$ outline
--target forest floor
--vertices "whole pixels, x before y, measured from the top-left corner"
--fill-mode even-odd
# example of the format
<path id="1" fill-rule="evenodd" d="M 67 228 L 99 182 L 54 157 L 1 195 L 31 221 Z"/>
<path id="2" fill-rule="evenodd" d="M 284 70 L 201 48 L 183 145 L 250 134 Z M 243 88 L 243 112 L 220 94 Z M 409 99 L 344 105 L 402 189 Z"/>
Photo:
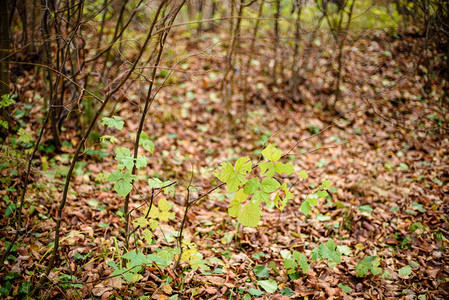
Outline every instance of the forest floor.
<path id="1" fill-rule="evenodd" d="M 328 113 L 322 104 L 332 97 L 329 91 L 333 78 L 327 63 L 334 53 L 317 46 L 312 53 L 313 68 L 302 75 L 306 78 L 300 89 L 302 102 L 294 103 L 288 96 L 286 82 L 273 86 L 265 74 L 263 56 L 256 56 L 251 71 L 248 116 L 245 124 L 240 123 L 244 106 L 241 100 L 242 79 L 237 75 L 232 104 L 234 121 L 228 122 L 221 94 L 221 72 L 225 62 L 219 45 L 182 63 L 167 87 L 162 89 L 152 107 L 144 129 L 152 139 L 156 148 L 147 168 L 138 174 L 140 180 L 131 193 L 132 220 L 142 215 L 140 208 L 152 191 L 145 182 L 149 176 L 176 182 L 175 195 L 166 198 L 174 204 L 175 218 L 154 231 L 156 242 L 144 251 L 176 245 L 174 240 L 183 216 L 188 186 L 191 200 L 220 184 L 213 172 L 222 162 L 248 156 L 255 163 L 268 142 L 276 145 L 284 153 L 290 152 L 286 160 L 292 163 L 296 173 L 305 170 L 309 178 L 290 181 L 290 185 L 294 197 L 283 211 L 264 207 L 259 227 L 237 227 L 237 220 L 228 216 L 229 197 L 224 188 L 219 188 L 197 203 L 189 210 L 183 236 L 192 241 L 203 258 L 204 265 L 197 269 L 182 264 L 178 269 L 146 267 L 139 282 L 131 284 L 119 277 L 107 278 L 113 271 L 106 260 L 116 259 L 123 242 L 123 201 L 103 175 L 115 171 L 114 148 L 133 147 L 133 136 L 138 126 L 138 88 L 128 88 L 117 102 L 114 114 L 126 122 L 122 131 L 99 126 L 99 131 L 117 137 L 117 144 L 96 142 L 78 164 L 64 212 L 60 255 L 49 279 L 54 283 L 43 290 L 49 298 L 127 297 L 136 298 L 146 295 L 154 299 L 185 298 L 242 299 L 246 294 L 273 299 L 301 298 L 316 299 L 378 299 L 397 298 L 418 299 L 443 299 L 449 297 L 449 223 L 449 139 L 441 129 L 429 130 L 435 120 L 435 104 L 441 92 L 436 84 L 425 102 L 420 84 L 425 75 L 417 73 L 415 51 L 421 43 L 404 35 L 402 40 L 383 34 L 371 38 L 361 37 L 348 49 L 344 71 L 345 92 L 337 107 L 344 117 Z M 29 203 L 25 221 L 27 233 L 22 236 L 6 267 L 9 277 L 3 277 L 3 289 L 8 281 L 12 288 L 11 295 L 20 295 L 28 282 L 35 282 L 47 263 L 53 240 L 56 213 L 70 156 L 79 140 L 76 125 L 67 119 L 63 139 L 67 141 L 59 153 L 40 151 L 26 199 Z M 311 261 L 311 251 L 332 237 L 341 253 L 341 264 L 332 267 L 324 260 Z M 332 183 L 327 199 L 321 199 L 307 217 L 300 212 L 301 203 L 325 179 Z M 306 254 L 312 270 L 288 275 L 285 262 L 294 250 Z M 174 54 L 200 52 L 213 44 L 209 38 L 187 43 L 180 38 L 177 43 L 187 46 Z M 375 256 L 375 265 L 365 267 L 373 272 L 356 277 L 356 265 L 367 256 Z M 37 132 L 41 107 L 32 107 L 27 118 L 28 130 Z M 1 246 L 14 231 L 10 225 L 11 217 L 1 219 Z M 11 180 L 11 189 L 1 191 L 1 196 L 15 197 L 14 187 L 20 190 L 23 178 L 20 173 Z M 261 281 L 276 282 L 277 289 L 269 294 Z M 131 239 L 132 247 L 143 247 L 138 239 Z M 423 122 L 424 130 L 419 129 L 416 122 Z M 1 209 L 3 216 L 7 205 L 3 202 Z M 1 176 L 11 176 L 5 168 Z"/>

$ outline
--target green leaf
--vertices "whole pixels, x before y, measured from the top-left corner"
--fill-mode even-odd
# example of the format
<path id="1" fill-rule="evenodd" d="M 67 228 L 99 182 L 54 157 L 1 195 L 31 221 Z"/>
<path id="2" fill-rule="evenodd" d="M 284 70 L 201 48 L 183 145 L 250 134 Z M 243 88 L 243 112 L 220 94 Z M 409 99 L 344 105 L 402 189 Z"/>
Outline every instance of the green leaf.
<path id="1" fill-rule="evenodd" d="M 148 163 L 148 158 L 144 157 L 146 156 L 141 156 L 139 155 L 136 160 L 136 167 L 139 168 L 146 167 Z"/>
<path id="2" fill-rule="evenodd" d="M 123 258 L 128 259 L 129 261 L 127 265 L 128 270 L 129 269 L 138 266 L 144 265 L 149 263 L 148 259 L 143 253 L 138 250 L 131 250 L 123 255 Z M 137 272 L 135 268 L 130 271 L 135 273 Z"/>
<path id="3" fill-rule="evenodd" d="M 275 165 L 275 171 L 279 174 L 285 173 L 285 174 L 289 175 L 293 173 L 294 171 L 294 170 L 293 166 L 289 163 L 284 164 L 281 162 L 277 162 Z"/>
<path id="4" fill-rule="evenodd" d="M 238 216 L 238 221 L 243 225 L 249 227 L 257 227 L 258 223 L 260 219 L 261 211 L 259 205 L 255 203 L 250 202 L 245 205 Z"/>
<path id="5" fill-rule="evenodd" d="M 330 238 L 326 244 L 321 244 L 318 248 L 319 255 L 323 258 L 330 260 L 338 264 L 342 263 L 341 262 L 341 258 L 340 254 L 336 251 L 336 246 L 335 242 L 331 239 Z"/>
<path id="6" fill-rule="evenodd" d="M 258 203 L 265 202 L 268 204 L 268 202 L 269 194 L 260 190 L 257 190 L 252 197 L 252 199 Z"/>
<path id="7" fill-rule="evenodd" d="M 124 121 L 122 121 L 120 117 L 116 116 L 114 116 L 111 118 L 107 117 L 103 117 L 102 120 L 102 125 L 105 125 L 109 127 L 113 127 L 119 130 L 123 129 Z"/>
<path id="8" fill-rule="evenodd" d="M 260 185 L 260 183 L 258 179 L 256 178 L 252 178 L 245 184 L 243 192 L 244 190 L 244 192 L 249 195 L 254 193 L 259 189 Z"/>
<path id="9" fill-rule="evenodd" d="M 231 163 L 227 162 L 223 162 L 221 165 L 221 170 L 218 170 L 218 169 L 214 171 L 214 175 L 221 181 L 226 183 L 227 181 L 228 183 L 229 178 L 233 173 L 234 175 L 234 168 Z"/>
<path id="10" fill-rule="evenodd" d="M 15 101 L 13 99 L 13 95 L 9 94 L 5 94 L 1 96 L 0 104 L 0 108 L 7 107 L 15 103 Z"/>
<path id="11" fill-rule="evenodd" d="M 164 198 L 161 198 L 158 203 L 158 206 L 160 211 L 159 216 L 159 220 L 162 221 L 167 221 L 175 218 L 175 214 L 172 212 L 170 212 L 170 211 L 174 204 L 168 201 Z"/>
<path id="12" fill-rule="evenodd" d="M 122 180 L 120 180 L 116 182 L 114 186 L 114 189 L 117 193 L 123 197 L 125 197 L 131 192 L 132 188 L 132 183 L 128 181 Z"/>
<path id="13" fill-rule="evenodd" d="M 131 155 L 131 154 L 130 150 L 124 147 L 120 147 L 115 149 L 116 157 L 114 158 L 118 161 L 117 170 L 121 170 L 126 167 L 127 169 L 131 171 L 134 165 L 134 159 Z"/>
<path id="14" fill-rule="evenodd" d="M 239 158 L 236 162 L 234 167 L 235 171 L 241 174 L 246 174 L 251 171 L 252 165 L 252 164 L 249 157 L 247 156 L 245 157 Z"/>
<path id="15" fill-rule="evenodd" d="M 293 174 L 294 170 L 292 165 L 290 164 L 292 163 L 287 163 L 285 164 L 279 161 L 279 162 L 276 163 L 275 168 L 276 172 L 279 174 L 280 174 L 284 173 L 288 175 Z"/>
<path id="16" fill-rule="evenodd" d="M 147 151 L 151 154 L 155 153 L 154 152 L 155 146 L 153 142 L 149 139 L 148 135 L 144 132 L 142 132 L 141 137 L 139 141 L 139 145 L 140 145 Z"/>
<path id="17" fill-rule="evenodd" d="M 297 266 L 297 264 L 295 260 L 293 259 L 285 259 L 284 262 L 284 267 L 288 269 L 295 269 Z"/>
<path id="18" fill-rule="evenodd" d="M 148 178 L 148 183 L 150 188 L 152 189 L 156 189 L 161 187 L 163 186 L 163 182 L 160 179 L 156 178 L 150 178 L 149 180 Z"/>
<path id="19" fill-rule="evenodd" d="M 228 210 L 228 214 L 232 217 L 238 217 L 240 213 L 241 208 L 241 204 L 240 201 L 236 200 L 237 199 L 232 199 L 230 202 Z"/>
<path id="20" fill-rule="evenodd" d="M 264 295 L 265 294 L 261 291 L 257 289 L 252 288 L 248 290 L 248 293 L 255 297 L 260 297 Z"/>
<path id="21" fill-rule="evenodd" d="M 273 192 L 279 188 L 280 186 L 280 184 L 276 179 L 272 178 L 267 178 L 263 180 L 262 181 L 260 187 L 263 192 L 269 193 Z"/>
<path id="22" fill-rule="evenodd" d="M 108 140 L 113 144 L 115 144 L 117 141 L 116 137 L 108 135 L 104 135 L 100 137 L 100 141 L 102 142 L 106 140 Z"/>
<path id="23" fill-rule="evenodd" d="M 304 179 L 308 178 L 308 176 L 305 170 L 303 170 L 298 173 L 299 178 L 303 178 Z"/>
<path id="24" fill-rule="evenodd" d="M 357 208 L 361 211 L 366 212 L 371 212 L 374 210 L 368 205 L 362 205 Z"/>
<path id="25" fill-rule="evenodd" d="M 22 142 L 27 144 L 29 143 L 33 140 L 31 134 L 24 129 L 25 128 L 20 128 L 17 133 L 18 133 L 19 138 L 18 136 L 17 141 Z"/>
<path id="26" fill-rule="evenodd" d="M 309 214 L 311 210 L 311 206 L 308 201 L 304 201 L 301 205 L 300 208 L 301 212 L 305 215 L 307 216 Z"/>
<path id="27" fill-rule="evenodd" d="M 260 172 L 261 170 L 260 175 L 262 176 L 269 177 L 273 177 L 275 173 L 275 165 L 271 162 L 263 162 L 259 164 Z"/>
<path id="28" fill-rule="evenodd" d="M 324 198 L 329 195 L 327 191 L 323 190 L 318 190 L 320 191 L 316 191 L 318 192 L 316 193 L 319 198 Z"/>
<path id="29" fill-rule="evenodd" d="M 300 253 L 300 257 L 298 261 L 298 263 L 301 269 L 303 274 L 306 274 L 310 269 L 310 267 L 307 261 L 307 260 L 306 256 L 302 253 Z"/>
<path id="30" fill-rule="evenodd" d="M 286 287 L 282 290 L 281 289 L 281 294 L 285 296 L 289 297 L 293 296 L 294 293 L 293 292 L 290 288 Z"/>
<path id="31" fill-rule="evenodd" d="M 269 276 L 269 270 L 266 266 L 260 265 L 256 266 L 255 266 L 253 270 L 255 275 L 259 278 L 268 278 Z"/>
<path id="32" fill-rule="evenodd" d="M 142 228 L 146 227 L 147 223 L 147 221 L 145 217 L 143 216 L 140 217 L 135 219 L 132 223 L 136 226 L 140 226 Z"/>
<path id="33" fill-rule="evenodd" d="M 346 256 L 347 256 L 351 255 L 352 251 L 347 245 L 340 245 L 338 246 L 337 247 L 337 251 L 342 254 Z"/>
<path id="34" fill-rule="evenodd" d="M 306 199 L 306 201 L 308 201 L 311 206 L 314 206 L 318 205 L 318 200 L 317 202 L 318 196 L 317 194 L 309 194 Z"/>
<path id="35" fill-rule="evenodd" d="M 341 283 L 340 284 L 339 282 L 338 287 L 340 287 L 342 291 L 346 293 L 350 293 L 352 292 L 352 288 L 348 286 Z"/>
<path id="36" fill-rule="evenodd" d="M 282 156 L 282 152 L 277 149 L 276 148 L 273 144 L 269 144 L 265 149 L 261 151 L 263 156 L 268 160 L 274 162 L 278 161 L 281 157 Z"/>
<path id="37" fill-rule="evenodd" d="M 262 280 L 258 281 L 258 285 L 263 288 L 266 292 L 270 293 L 274 293 L 277 289 L 277 283 L 276 281 L 272 279 L 267 279 L 269 280 Z"/>
<path id="38" fill-rule="evenodd" d="M 331 184 L 331 182 L 327 180 L 324 180 L 322 183 L 322 189 L 324 190 L 328 190 L 330 188 Z"/>
<path id="39" fill-rule="evenodd" d="M 367 262 L 363 260 L 357 264 L 355 268 L 356 276 L 359 277 L 363 277 L 368 274 L 369 271 L 371 267 L 371 263 Z"/>
<path id="40" fill-rule="evenodd" d="M 402 277 L 406 277 L 410 275 L 412 273 L 412 269 L 410 265 L 407 265 L 398 270 L 398 275 Z"/>
<path id="41" fill-rule="evenodd" d="M 274 261 L 270 261 L 269 264 L 270 268 L 278 275 L 280 275 L 280 272 L 277 267 Z"/>
<path id="42" fill-rule="evenodd" d="M 240 185 L 242 185 L 246 183 L 246 180 L 245 176 L 239 173 L 232 173 L 227 182 L 227 189 L 230 193 L 234 192 L 238 190 Z"/>

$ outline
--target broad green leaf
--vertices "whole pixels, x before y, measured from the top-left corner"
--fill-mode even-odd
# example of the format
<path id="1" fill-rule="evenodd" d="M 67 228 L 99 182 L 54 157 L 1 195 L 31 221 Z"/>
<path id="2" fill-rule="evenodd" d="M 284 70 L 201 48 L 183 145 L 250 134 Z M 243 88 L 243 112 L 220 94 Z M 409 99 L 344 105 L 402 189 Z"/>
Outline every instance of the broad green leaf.
<path id="1" fill-rule="evenodd" d="M 276 207 L 282 211 L 285 207 L 287 203 L 287 199 L 283 199 L 279 196 L 279 192 L 278 192 L 275 197 L 275 200 L 274 200 Z"/>
<path id="2" fill-rule="evenodd" d="M 167 221 L 175 218 L 175 214 L 172 212 L 170 212 L 171 208 L 173 207 L 173 203 L 172 203 L 168 201 L 164 198 L 161 198 L 158 203 L 158 206 L 160 211 L 159 216 L 159 220 L 162 221 Z"/>
<path id="3" fill-rule="evenodd" d="M 269 144 L 265 149 L 261 151 L 263 156 L 268 160 L 274 162 L 278 161 L 281 157 L 282 156 L 282 152 L 277 149 L 276 148 L 273 144 Z"/>
<path id="4" fill-rule="evenodd" d="M 143 253 L 138 250 L 131 250 L 123 255 L 123 258 L 128 259 L 129 261 L 127 265 L 127 268 L 132 268 L 136 266 L 140 266 L 149 263 L 148 259 Z M 137 272 L 136 269 L 133 269 L 132 272 Z"/>
<path id="5" fill-rule="evenodd" d="M 141 156 L 139 155 L 136 160 L 136 167 L 139 168 L 146 167 L 148 163 L 148 158 L 144 156 Z"/>
<path id="6" fill-rule="evenodd" d="M 262 280 L 258 281 L 258 285 L 263 288 L 266 292 L 270 293 L 274 293 L 277 289 L 277 283 L 276 281 L 272 279 L 267 279 L 269 280 Z"/>
<path id="7" fill-rule="evenodd" d="M 120 117 L 116 116 L 111 117 L 113 118 L 105 117 L 103 117 L 102 120 L 102 125 L 106 125 L 108 127 L 113 127 L 119 130 L 123 129 L 124 121 L 122 121 Z"/>
<path id="8" fill-rule="evenodd" d="M 246 174 L 251 171 L 252 165 L 252 164 L 249 157 L 247 156 L 238 159 L 235 164 L 235 171 L 241 174 Z"/>
<path id="9" fill-rule="evenodd" d="M 275 165 L 275 171 L 279 174 L 280 174 L 284 173 L 288 175 L 292 174 L 294 172 L 294 168 L 293 167 L 290 163 L 287 163 L 285 164 L 281 162 L 277 162 Z"/>
<path id="10" fill-rule="evenodd" d="M 307 261 L 307 260 L 306 256 L 302 253 L 300 255 L 300 260 L 299 258 L 298 263 L 301 269 L 303 274 L 306 274 L 310 269 L 310 267 Z"/>
<path id="11" fill-rule="evenodd" d="M 261 212 L 260 208 L 258 204 L 252 203 L 250 202 L 245 205 L 238 216 L 238 221 L 243 225 L 249 227 L 257 227 L 258 223 L 260 219 Z"/>
<path id="12" fill-rule="evenodd" d="M 281 290 L 281 294 L 288 297 L 292 297 L 294 294 L 292 290 L 288 287 L 284 287 L 284 288 L 285 289 Z"/>
<path id="13" fill-rule="evenodd" d="M 139 144 L 147 151 L 151 154 L 155 153 L 154 152 L 155 146 L 153 142 L 150 139 L 146 138 L 143 137 L 143 133 L 140 140 L 139 139 Z"/>
<path id="14" fill-rule="evenodd" d="M 3 94 L 0 101 L 0 108 L 7 107 L 15 103 L 15 101 L 13 99 L 13 95 L 9 94 Z"/>
<path id="15" fill-rule="evenodd" d="M 102 142 L 106 140 L 108 140 L 113 144 L 115 144 L 117 141 L 116 137 L 108 135 L 104 135 L 100 137 L 100 141 Z"/>
<path id="16" fill-rule="evenodd" d="M 143 216 L 140 217 L 135 219 L 132 223 L 136 226 L 140 226 L 142 228 L 146 227 L 147 223 L 147 221 L 145 217 Z"/>
<path id="17" fill-rule="evenodd" d="M 288 190 L 287 185 L 286 183 L 283 183 L 281 187 L 282 191 L 283 190 L 285 194 L 284 200 L 289 200 L 293 199 L 293 193 L 292 193 Z"/>
<path id="18" fill-rule="evenodd" d="M 221 165 L 221 170 L 218 170 L 218 169 L 214 171 L 214 175 L 220 180 L 223 182 L 227 183 L 231 175 L 232 175 L 236 172 L 234 172 L 234 168 L 231 163 L 227 162 L 223 162 Z"/>
<path id="19" fill-rule="evenodd" d="M 311 206 L 315 206 L 318 205 L 318 200 L 317 202 L 318 197 L 317 194 L 309 194 L 306 199 L 306 201 L 308 201 Z"/>
<path id="20" fill-rule="evenodd" d="M 154 205 L 153 204 L 149 213 L 148 213 L 148 207 L 144 209 L 143 213 L 145 214 L 143 215 L 147 215 L 147 212 L 148 214 L 148 218 L 154 219 L 158 218 L 160 212 L 158 208 Z"/>
<path id="21" fill-rule="evenodd" d="M 346 293 L 350 293 L 352 292 L 352 288 L 348 286 L 341 283 L 340 284 L 339 282 L 338 287 L 340 287 L 342 291 Z"/>
<path id="22" fill-rule="evenodd" d="M 303 214 L 307 216 L 310 212 L 311 210 L 311 206 L 307 200 L 305 201 L 301 204 L 300 209 Z"/>
<path id="23" fill-rule="evenodd" d="M 123 178 L 123 173 L 119 171 L 116 171 L 112 173 L 108 176 L 108 180 L 112 182 L 114 182 L 118 180 Z"/>
<path id="24" fill-rule="evenodd" d="M 269 264 L 270 268 L 278 275 L 280 275 L 280 272 L 276 265 L 276 263 L 274 261 L 270 261 Z"/>
<path id="25" fill-rule="evenodd" d="M 240 185 L 242 185 L 247 182 L 245 176 L 239 173 L 235 173 L 235 172 L 230 175 L 228 180 L 227 183 L 227 189 L 230 193 L 234 192 L 238 190 Z"/>
<path id="26" fill-rule="evenodd" d="M 235 199 L 232 199 L 230 202 L 228 210 L 228 214 L 232 217 L 238 217 L 241 209 L 241 202 Z"/>
<path id="27" fill-rule="evenodd" d="M 259 278 L 268 278 L 269 276 L 269 270 L 266 266 L 260 265 L 256 266 L 255 266 L 253 270 L 255 275 Z"/>
<path id="28" fill-rule="evenodd" d="M 131 155 L 131 154 L 130 150 L 124 147 L 120 147 L 115 149 L 116 156 L 115 158 L 118 162 L 117 169 L 121 170 L 126 167 L 127 169 L 131 171 L 134 165 L 134 159 Z"/>
<path id="29" fill-rule="evenodd" d="M 267 178 L 263 180 L 262 180 L 260 188 L 261 188 L 261 190 L 267 193 L 269 193 L 273 192 L 279 188 L 280 186 L 279 182 L 276 179 L 272 178 Z"/>
<path id="30" fill-rule="evenodd" d="M 174 197 L 174 196 L 176 189 L 174 184 L 169 186 L 167 185 L 171 184 L 172 182 L 170 181 L 164 181 L 161 186 L 168 186 L 168 187 L 165 187 L 163 190 L 164 194 L 167 195 Z"/>
<path id="31" fill-rule="evenodd" d="M 30 143 L 32 141 L 32 137 L 30 133 L 23 128 L 20 128 L 17 133 L 18 133 L 18 136 L 17 141 L 25 143 Z"/>
<path id="32" fill-rule="evenodd" d="M 412 273 L 412 269 L 410 265 L 407 265 L 398 270 L 398 275 L 402 277 L 406 277 L 410 275 Z"/>
<path id="33" fill-rule="evenodd" d="M 342 254 L 346 256 L 347 256 L 351 255 L 352 251 L 347 245 L 340 245 L 338 246 L 337 247 L 337 251 Z"/>
<path id="34" fill-rule="evenodd" d="M 356 276 L 359 277 L 363 277 L 368 274 L 369 271 L 371 267 L 371 263 L 367 262 L 363 260 L 357 264 L 355 268 Z"/>
<path id="35" fill-rule="evenodd" d="M 149 180 L 148 178 L 148 183 L 150 188 L 153 189 L 159 188 L 163 186 L 163 182 L 160 179 L 156 178 L 150 178 Z"/>
<path id="36" fill-rule="evenodd" d="M 143 234 L 143 238 L 145 239 L 147 245 L 150 245 L 153 239 L 153 235 L 151 231 L 147 229 L 145 229 L 142 234 Z"/>
<path id="37" fill-rule="evenodd" d="M 269 194 L 260 190 L 257 190 L 252 197 L 253 200 L 260 204 L 262 201 L 267 203 L 268 205 Z"/>
<path id="38" fill-rule="evenodd" d="M 323 190 L 318 190 L 320 191 L 316 191 L 318 192 L 316 193 L 319 198 L 324 198 L 328 196 L 329 195 L 327 191 Z"/>
<path id="39" fill-rule="evenodd" d="M 362 205 L 357 208 L 361 211 L 367 212 L 371 212 L 373 211 L 373 207 L 372 209 L 369 205 Z"/>
<path id="40" fill-rule="evenodd" d="M 260 172 L 261 170 L 260 175 L 262 176 L 269 177 L 273 177 L 275 173 L 275 165 L 271 162 L 263 162 L 259 164 Z"/>
<path id="41" fill-rule="evenodd" d="M 258 179 L 256 178 L 252 178 L 245 184 L 243 192 L 244 190 L 244 192 L 249 195 L 254 193 L 259 189 L 260 185 L 260 183 Z"/>
<path id="42" fill-rule="evenodd" d="M 125 197 L 131 192 L 132 188 L 132 183 L 128 181 L 122 180 L 120 180 L 116 182 L 114 186 L 114 189 L 117 193 L 123 197 Z"/>
<path id="43" fill-rule="evenodd" d="M 298 173 L 299 178 L 303 178 L 304 179 L 308 178 L 308 176 L 305 170 L 303 170 Z"/>
<path id="44" fill-rule="evenodd" d="M 257 289 L 252 288 L 248 290 L 248 293 L 255 297 L 260 297 L 264 295 L 265 294 L 261 291 Z"/>
<path id="45" fill-rule="evenodd" d="M 331 182 L 327 180 L 324 180 L 322 183 L 322 189 L 324 190 L 328 190 L 330 188 L 331 184 Z"/>
<path id="46" fill-rule="evenodd" d="M 234 195 L 234 199 L 238 200 L 240 203 L 244 201 L 248 198 L 248 194 L 245 193 L 244 190 L 241 189 L 237 191 Z"/>
<path id="47" fill-rule="evenodd" d="M 299 261 L 301 258 L 301 253 L 297 251 L 293 251 L 292 257 L 296 260 Z"/>
<path id="48" fill-rule="evenodd" d="M 297 266 L 297 264 L 295 260 L 293 259 L 285 259 L 284 262 L 284 267 L 290 269 L 295 269 Z"/>

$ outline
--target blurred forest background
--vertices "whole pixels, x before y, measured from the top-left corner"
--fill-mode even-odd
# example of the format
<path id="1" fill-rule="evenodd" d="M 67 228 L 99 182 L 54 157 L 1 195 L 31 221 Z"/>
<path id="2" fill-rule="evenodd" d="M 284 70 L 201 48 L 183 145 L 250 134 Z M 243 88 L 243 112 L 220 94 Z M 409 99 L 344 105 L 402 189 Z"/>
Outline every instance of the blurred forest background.
<path id="1" fill-rule="evenodd" d="M 216 299 L 299 298 L 318 299 L 404 297 L 408 299 L 445 299 L 449 292 L 448 239 L 449 125 L 449 3 L 444 0 L 156 0 L 0 0 L 0 250 L 0 295 L 4 298 L 108 298 L 165 299 L 210 298 Z M 278 205 L 278 196 L 263 200 L 257 228 L 241 226 L 228 203 L 239 196 L 226 191 L 213 172 L 225 161 L 248 156 L 254 163 L 253 171 L 262 157 L 271 161 L 263 151 L 270 143 L 276 146 L 294 169 L 286 175 L 281 172 L 275 179 L 287 183 L 278 190 L 287 207 Z M 321 199 L 305 212 L 303 202 L 311 203 L 309 195 Z"/>

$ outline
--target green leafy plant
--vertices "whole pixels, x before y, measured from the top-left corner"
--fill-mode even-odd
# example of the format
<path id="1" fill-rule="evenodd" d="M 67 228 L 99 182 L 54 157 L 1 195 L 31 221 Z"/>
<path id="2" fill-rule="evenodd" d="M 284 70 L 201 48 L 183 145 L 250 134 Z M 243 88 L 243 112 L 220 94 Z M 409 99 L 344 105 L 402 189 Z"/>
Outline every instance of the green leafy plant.
<path id="1" fill-rule="evenodd" d="M 357 264 L 355 268 L 356 276 L 358 277 L 362 277 L 366 276 L 370 271 L 372 275 L 376 275 L 382 272 L 382 269 L 378 266 L 380 266 L 380 261 L 379 261 L 377 256 L 367 256 Z"/>
<path id="2" fill-rule="evenodd" d="M 300 269 L 303 274 L 306 274 L 310 269 L 310 265 L 309 267 L 308 261 L 305 255 L 297 251 L 294 251 L 292 255 L 289 251 L 286 256 L 284 253 L 284 267 L 285 267 L 290 278 L 290 279 L 294 280 L 298 278 L 299 278 L 298 270 Z"/>
<path id="3" fill-rule="evenodd" d="M 231 217 L 236 217 L 242 225 L 250 227 L 256 227 L 261 217 L 261 204 L 264 203 L 269 207 L 275 206 L 281 210 L 283 210 L 288 202 L 293 196 L 285 182 L 281 184 L 279 179 L 274 178 L 275 174 L 283 174 L 290 175 L 295 171 L 291 163 L 282 163 L 280 160 L 283 154 L 274 145 L 270 144 L 261 152 L 266 161 L 254 166 L 248 156 L 240 158 L 233 165 L 229 162 L 223 162 L 220 169 L 217 169 L 214 173 L 217 178 L 226 184 L 227 191 L 234 194 L 229 206 L 228 212 Z M 253 177 L 247 180 L 247 175 L 258 166 L 260 168 L 259 177 Z M 274 199 L 271 199 L 270 195 L 274 195 Z"/>
<path id="4" fill-rule="evenodd" d="M 316 248 L 312 251 L 312 260 L 321 259 L 327 260 L 328 266 L 331 267 L 335 267 L 336 265 L 341 263 L 341 254 L 337 247 L 337 246 L 333 240 L 334 239 L 330 239 L 325 243 L 321 244 Z"/>

